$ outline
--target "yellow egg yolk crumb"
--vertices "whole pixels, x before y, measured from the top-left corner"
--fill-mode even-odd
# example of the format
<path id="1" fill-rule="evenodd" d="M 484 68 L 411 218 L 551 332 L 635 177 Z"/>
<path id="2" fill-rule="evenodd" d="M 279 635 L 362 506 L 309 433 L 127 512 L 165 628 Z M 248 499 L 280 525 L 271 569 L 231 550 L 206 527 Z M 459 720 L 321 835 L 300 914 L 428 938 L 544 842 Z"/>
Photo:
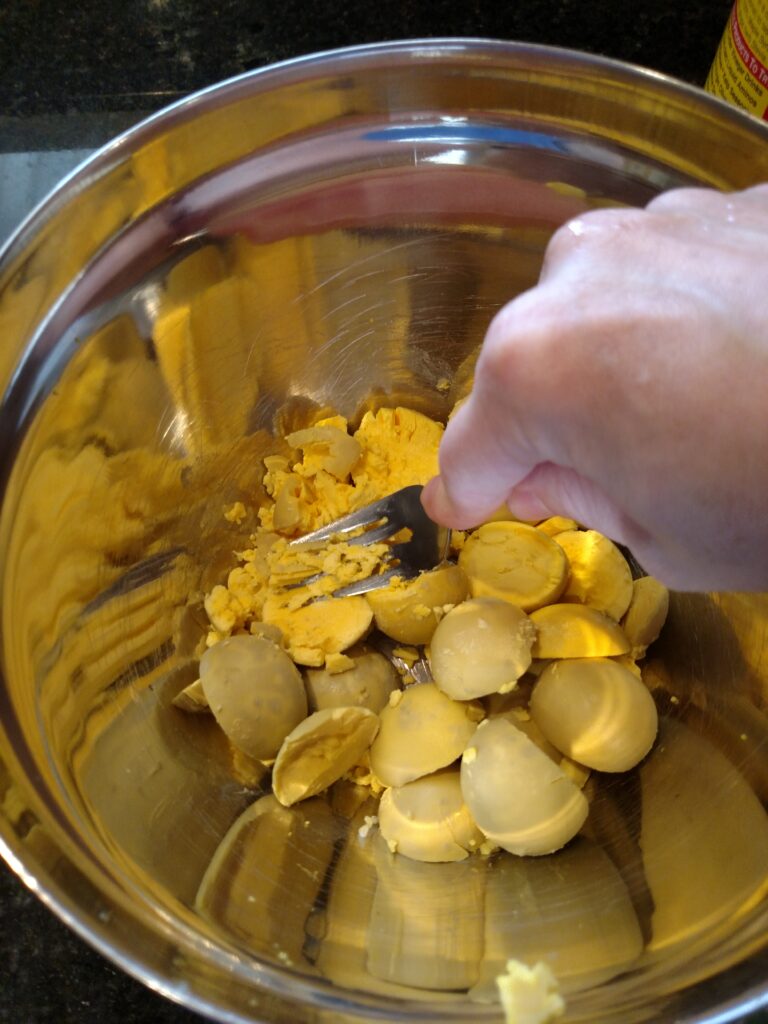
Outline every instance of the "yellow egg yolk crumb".
<path id="1" fill-rule="evenodd" d="M 444 427 L 416 411 L 398 407 L 365 413 L 356 433 L 350 436 L 344 417 L 329 417 L 304 430 L 288 435 L 287 443 L 296 447 L 302 457 L 294 459 L 282 456 L 272 456 L 265 459 L 264 485 L 272 501 L 259 511 L 259 519 L 265 529 L 278 531 L 287 536 L 300 536 L 408 485 L 425 483 L 438 472 L 438 449 Z"/>
<path id="2" fill-rule="evenodd" d="M 263 483 L 269 500 L 258 512 L 260 526 L 251 538 L 251 547 L 238 554 L 239 564 L 230 571 L 226 584 L 214 587 L 204 600 L 211 627 L 206 641 L 209 646 L 239 631 L 247 631 L 255 620 L 267 622 L 282 630 L 289 654 L 301 665 L 322 666 L 338 673 L 348 667 L 342 652 L 370 628 L 369 608 L 362 598 L 331 598 L 336 589 L 383 571 L 390 549 L 387 543 L 360 545 L 338 538 L 313 544 L 292 545 L 288 542 L 408 485 L 426 483 L 437 471 L 442 425 L 415 411 L 400 407 L 367 412 L 353 434 L 342 416 L 329 416 L 284 437 L 292 455 L 273 455 L 265 457 Z M 247 512 L 239 501 L 224 512 L 229 521 L 240 524 Z"/>
<path id="3" fill-rule="evenodd" d="M 565 1004 L 558 991 L 557 981 L 548 966 L 542 962 L 536 963 L 532 968 L 517 960 L 508 960 L 506 973 L 496 978 L 500 998 L 505 1012 L 506 1024 L 549 1024 L 564 1013 Z"/>

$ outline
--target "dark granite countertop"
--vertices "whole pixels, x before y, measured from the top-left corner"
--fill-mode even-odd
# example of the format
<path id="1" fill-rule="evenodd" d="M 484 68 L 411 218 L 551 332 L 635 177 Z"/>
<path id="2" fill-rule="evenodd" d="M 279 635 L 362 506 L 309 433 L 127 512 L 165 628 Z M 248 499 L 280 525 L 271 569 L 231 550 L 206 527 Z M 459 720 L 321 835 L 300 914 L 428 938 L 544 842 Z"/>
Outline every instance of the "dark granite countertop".
<path id="1" fill-rule="evenodd" d="M 81 0 L 6 0 L 0 6 L 0 152 L 77 151 L 95 147 L 148 113 L 200 87 L 270 62 L 323 49 L 390 39 L 439 36 L 466 36 L 524 40 L 586 50 L 643 65 L 702 85 L 730 11 L 731 0 L 641 0 L 631 5 L 605 0 L 340 0 L 268 0 Z M 61 924 L 4 866 L 0 880 L 0 1024 L 97 1024 L 116 1019 L 123 1024 L 189 1024 L 201 1018 L 155 995 L 111 965 Z"/>
<path id="2" fill-rule="evenodd" d="M 442 35 L 488 37 L 546 43 L 586 50 L 645 65 L 702 84 L 726 22 L 731 0 L 699 0 L 695 5 L 674 0 L 644 0 L 629 6 L 610 0 L 508 0 L 502 3 L 491 0 L 312 0 L 213 0 L 84 0 L 76 5 L 64 0 L 7 0 L 0 8 L 0 111 L 15 118 L 37 114 L 156 109 L 178 96 L 234 74 L 278 60 L 323 49 L 382 40 Z"/>

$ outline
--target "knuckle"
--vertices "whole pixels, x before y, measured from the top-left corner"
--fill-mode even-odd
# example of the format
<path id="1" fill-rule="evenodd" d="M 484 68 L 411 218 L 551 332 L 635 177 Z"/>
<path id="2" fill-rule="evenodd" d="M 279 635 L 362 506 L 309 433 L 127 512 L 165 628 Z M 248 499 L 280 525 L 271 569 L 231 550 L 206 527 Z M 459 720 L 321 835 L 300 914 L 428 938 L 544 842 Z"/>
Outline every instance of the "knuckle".
<path id="1" fill-rule="evenodd" d="M 762 183 L 744 190 L 729 197 L 731 201 L 749 203 L 751 214 L 768 215 L 768 183 Z"/>
<path id="2" fill-rule="evenodd" d="M 697 222 L 711 222 L 722 224 L 735 222 L 739 213 L 748 215 L 751 220 L 764 228 L 768 219 L 768 184 L 762 183 L 740 191 L 724 192 L 706 188 L 689 188 L 672 190 L 655 197 L 646 208 L 649 214 L 666 219 L 662 223 L 657 221 L 657 229 L 669 233 L 689 232 L 696 229 Z M 671 223 L 668 218 L 674 218 L 675 222 Z"/>
<path id="3" fill-rule="evenodd" d="M 722 198 L 722 194 L 712 189 L 687 187 L 683 188 L 671 189 L 661 193 L 650 200 L 646 207 L 649 212 L 686 212 L 692 209 L 711 206 L 713 202 L 719 202 Z"/>
<path id="4" fill-rule="evenodd" d="M 738 195 L 751 196 L 768 200 L 768 182 L 763 182 L 745 189 L 740 193 L 735 193 Z"/>
<path id="5" fill-rule="evenodd" d="M 579 261 L 592 258 L 605 251 L 611 251 L 617 244 L 625 244 L 624 240 L 645 223 L 647 219 L 646 211 L 632 207 L 613 207 L 593 210 L 568 221 L 559 227 L 552 236 L 545 251 L 541 279 L 545 280 L 550 276 Z"/>

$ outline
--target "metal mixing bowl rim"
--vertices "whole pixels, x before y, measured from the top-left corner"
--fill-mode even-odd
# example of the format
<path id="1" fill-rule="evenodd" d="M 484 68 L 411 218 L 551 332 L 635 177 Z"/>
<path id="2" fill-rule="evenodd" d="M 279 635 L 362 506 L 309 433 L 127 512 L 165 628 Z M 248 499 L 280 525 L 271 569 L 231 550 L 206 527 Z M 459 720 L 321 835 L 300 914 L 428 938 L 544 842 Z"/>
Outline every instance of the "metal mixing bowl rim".
<path id="1" fill-rule="evenodd" d="M 556 57 L 576 67 L 599 67 L 620 77 L 651 82 L 671 94 L 677 93 L 709 108 L 720 117 L 757 132 L 763 132 L 768 142 L 768 127 L 746 112 L 695 86 L 653 69 L 584 51 L 527 42 L 497 40 L 480 37 L 437 37 L 400 40 L 318 51 L 277 62 L 236 75 L 200 89 L 154 112 L 97 149 L 74 168 L 32 209 L 0 247 L 0 276 L 19 248 L 54 214 L 63 197 L 75 186 L 86 187 L 92 176 L 106 171 L 126 149 L 130 151 L 150 138 L 159 127 L 167 127 L 196 114 L 210 103 L 229 102 L 238 92 L 256 82 L 285 84 L 296 74 L 303 78 L 303 72 L 341 61 L 386 59 L 397 54 L 436 59 L 450 55 L 535 55 Z"/>
<path id="2" fill-rule="evenodd" d="M 0 249 L 0 277 L 42 228 L 71 197 L 154 136 L 156 132 L 238 99 L 238 95 L 284 86 L 320 70 L 341 70 L 356 63 L 369 68 L 397 57 L 421 61 L 460 57 L 467 60 L 544 58 L 572 69 L 599 69 L 615 79 L 651 86 L 670 96 L 685 98 L 722 119 L 768 138 L 768 126 L 694 86 L 641 66 L 571 49 L 530 43 L 467 37 L 445 38 L 438 37 L 367 44 L 307 54 L 240 74 L 186 96 L 147 117 L 100 148 L 76 167 L 34 208 Z M 253 1020 L 195 992 L 188 983 L 176 985 L 133 953 L 128 942 L 114 939 L 113 929 L 93 911 L 81 908 L 63 884 L 51 878 L 22 846 L 5 819 L 0 822 L 0 854 L 18 877 L 72 930 L 113 963 L 164 996 L 217 1020 L 242 1023 Z M 768 1005 L 768 983 L 753 988 L 688 1021 L 733 1021 L 746 1010 Z M 199 953 L 199 938 L 180 921 L 167 922 L 161 929 L 153 916 L 152 931 L 171 937 L 178 948 Z M 102 870 L 96 887 L 103 893 L 110 889 L 122 894 L 115 906 L 132 922 L 148 928 L 119 882 Z M 296 976 L 270 965 L 265 972 L 275 978 L 291 978 L 294 989 L 304 987 Z M 69 842 L 56 844 L 77 868 L 77 852 Z M 375 996 L 364 999 L 370 1008 L 392 1005 L 390 1000 Z M 407 1004 L 415 1016 L 432 1012 L 429 1004 Z M 44 825 L 59 841 L 64 835 L 61 826 L 51 821 Z M 243 980 L 256 988 L 252 973 L 241 964 Z M 363 1011 L 362 1004 L 349 1005 L 349 1012 Z M 318 1009 L 324 1004 L 314 996 L 310 1001 Z M 146 905 L 153 906 L 152 898 L 142 893 Z M 448 1018 L 455 1015 L 448 1006 L 443 1007 Z M 466 1007 L 455 1007 L 455 1012 L 466 1014 Z M 479 1006 L 476 1015 L 485 1014 Z"/>

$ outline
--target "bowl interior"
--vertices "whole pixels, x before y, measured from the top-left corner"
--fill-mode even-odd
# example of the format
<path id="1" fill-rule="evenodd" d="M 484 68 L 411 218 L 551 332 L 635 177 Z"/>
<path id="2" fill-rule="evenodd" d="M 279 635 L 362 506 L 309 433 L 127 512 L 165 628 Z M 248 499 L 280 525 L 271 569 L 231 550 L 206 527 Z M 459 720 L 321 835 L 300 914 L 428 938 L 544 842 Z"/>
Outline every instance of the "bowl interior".
<path id="1" fill-rule="evenodd" d="M 209 1011 L 242 1020 L 476 1019 L 497 1017 L 495 981 L 509 957 L 550 963 L 568 1000 L 568 1019 L 632 1021 L 705 1012 L 765 983 L 760 957 L 768 910 L 767 597 L 735 595 L 674 595 L 670 620 L 643 669 L 662 716 L 659 741 L 639 768 L 621 777 L 592 774 L 589 821 L 576 841 L 554 856 L 432 865 L 390 856 L 379 837 L 358 834 L 372 807 L 366 792 L 348 784 L 287 810 L 269 799 L 269 771 L 234 752 L 210 718 L 180 714 L 170 701 L 195 676 L 206 620 L 201 598 L 226 575 L 257 521 L 264 456 L 278 451 L 280 435 L 330 408 L 355 421 L 368 408 L 401 404 L 443 419 L 471 385 L 473 363 L 489 319 L 509 298 L 535 284 L 547 240 L 558 225 L 596 206 L 644 203 L 662 189 L 700 183 L 734 189 L 768 177 L 762 127 L 689 89 L 606 62 L 527 47 L 449 43 L 382 47 L 305 61 L 241 79 L 174 109 L 95 158 L 24 227 L 0 264 L 0 322 L 9 341 L 0 361 L 4 390 L 0 562 L 2 573 L 3 830 L 7 852 L 93 942 L 163 991 Z M 241 525 L 226 521 L 222 511 L 240 499 L 250 511 Z"/>

